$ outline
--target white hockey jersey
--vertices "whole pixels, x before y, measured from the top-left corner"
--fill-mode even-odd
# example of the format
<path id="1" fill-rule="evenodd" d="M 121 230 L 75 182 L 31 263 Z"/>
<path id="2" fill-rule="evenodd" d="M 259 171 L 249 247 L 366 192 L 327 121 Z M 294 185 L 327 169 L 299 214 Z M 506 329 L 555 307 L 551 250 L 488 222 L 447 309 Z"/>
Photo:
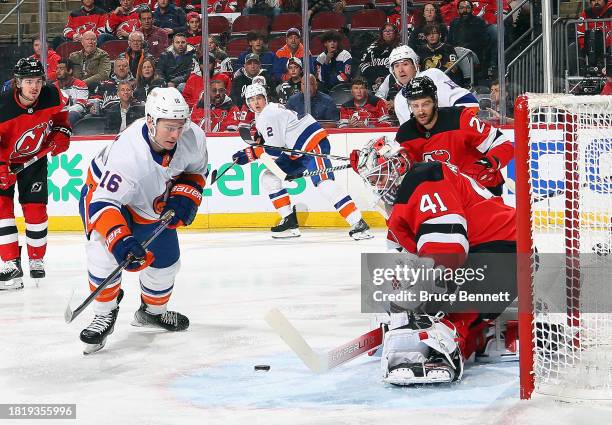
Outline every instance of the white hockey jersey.
<path id="1" fill-rule="evenodd" d="M 262 135 L 268 145 L 307 151 L 313 150 L 323 138 L 327 137 L 327 133 L 311 115 L 307 114 L 301 117 L 294 111 L 287 109 L 283 105 L 276 103 L 268 103 L 264 109 L 260 113 L 256 115 L 255 123 L 257 131 Z M 277 155 L 278 153 L 271 152 L 269 153 Z"/>
<path id="2" fill-rule="evenodd" d="M 104 213 L 110 209 L 116 210 L 126 206 L 137 223 L 151 223 L 158 220 L 174 178 L 184 173 L 198 175 L 205 179 L 208 159 L 204 132 L 194 123 L 184 130 L 173 150 L 162 155 L 151 149 L 145 117 L 136 121 L 120 134 L 114 142 L 106 147 L 92 160 L 87 177 L 88 192 L 84 201 L 85 214 L 88 234 L 92 231 L 97 222 Z M 108 228 L 108 223 L 101 227 Z"/>
<path id="3" fill-rule="evenodd" d="M 440 70 L 436 68 L 430 68 L 417 74 L 416 77 L 421 77 L 426 76 L 432 79 L 435 84 L 437 89 L 438 105 L 440 107 L 458 106 L 473 107 L 478 108 L 479 104 L 475 96 L 466 89 L 459 86 L 455 83 L 445 74 Z M 400 125 L 409 120 L 411 115 L 411 111 L 407 100 L 400 91 L 396 95 L 394 101 L 394 109 Z"/>

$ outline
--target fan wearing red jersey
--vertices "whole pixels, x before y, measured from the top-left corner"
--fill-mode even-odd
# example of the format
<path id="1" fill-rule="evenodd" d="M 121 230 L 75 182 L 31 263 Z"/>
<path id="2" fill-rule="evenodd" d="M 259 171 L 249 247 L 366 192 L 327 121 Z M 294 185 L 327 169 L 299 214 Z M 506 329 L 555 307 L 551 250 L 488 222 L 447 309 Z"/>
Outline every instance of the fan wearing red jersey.
<path id="1" fill-rule="evenodd" d="M 496 197 L 471 178 L 461 173 L 451 164 L 443 162 L 429 162 L 413 163 L 408 152 L 396 142 L 383 137 L 371 141 L 360 151 L 352 151 L 351 166 L 373 190 L 387 215 L 389 248 L 406 253 L 405 262 L 416 268 L 438 269 L 455 271 L 459 268 L 476 270 L 483 267 L 486 271 L 485 279 L 478 282 L 421 281 L 416 284 L 431 291 L 447 294 L 456 293 L 458 286 L 468 294 L 485 293 L 495 283 L 495 289 L 507 291 L 507 298 L 496 304 L 494 309 L 482 308 L 476 311 L 473 304 L 436 300 L 423 303 L 390 303 L 390 331 L 385 334 L 382 364 L 383 379 L 391 383 L 402 385 L 419 383 L 450 382 L 460 378 L 464 360 L 475 352 L 479 338 L 492 320 L 516 298 L 516 271 L 515 212 L 514 208 L 504 204 L 501 197 Z M 424 334 L 415 339 L 408 338 L 408 333 L 429 332 L 446 335 L 444 344 L 436 348 L 423 346 Z M 416 362 L 405 360 L 416 358 L 424 360 Z M 447 314 L 442 320 L 439 311 Z M 430 324 L 424 330 L 422 323 Z"/>
<path id="2" fill-rule="evenodd" d="M 498 129 L 478 119 L 472 109 L 461 107 L 446 107 L 438 108 L 436 85 L 428 76 L 413 78 L 403 90 L 412 111 L 412 117 L 399 128 L 396 139 L 415 161 L 439 161 L 454 164 L 463 173 L 473 178 L 496 195 L 502 194 L 504 180 L 500 171 L 514 157 L 514 147 L 508 138 Z"/>
<path id="3" fill-rule="evenodd" d="M 36 280 L 45 276 L 43 259 L 46 251 L 47 219 L 47 157 L 40 159 L 16 175 L 11 170 L 12 166 L 23 164 L 41 151 L 50 148 L 53 156 L 60 154 L 68 149 L 72 132 L 68 117 L 67 100 L 57 87 L 45 84 L 45 72 L 41 63 L 35 58 L 23 58 L 18 61 L 14 69 L 13 88 L 0 97 L 0 256 L 4 263 L 0 273 L 0 289 L 19 289 L 23 288 L 20 252 L 13 202 L 16 183 L 19 190 L 18 200 L 22 207 L 25 220 L 27 249 L 29 260 L 30 276 Z"/>

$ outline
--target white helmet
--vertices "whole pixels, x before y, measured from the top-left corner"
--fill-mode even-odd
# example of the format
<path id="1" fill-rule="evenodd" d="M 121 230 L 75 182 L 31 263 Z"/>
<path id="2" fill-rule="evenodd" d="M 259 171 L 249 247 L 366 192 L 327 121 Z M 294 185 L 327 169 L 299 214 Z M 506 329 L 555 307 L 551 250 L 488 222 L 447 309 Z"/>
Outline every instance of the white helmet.
<path id="1" fill-rule="evenodd" d="M 378 200 L 383 200 L 386 204 L 391 205 L 394 203 L 398 188 L 402 180 L 404 175 L 410 168 L 410 161 L 407 152 L 401 147 L 397 141 L 391 140 L 385 136 L 370 140 L 359 152 L 355 169 L 367 185 L 371 187 Z"/>
<path id="2" fill-rule="evenodd" d="M 264 97 L 268 102 L 266 89 L 263 85 L 256 83 L 247 86 L 244 93 L 245 100 L 249 109 L 252 110 L 249 104 L 248 100 L 253 97 L 260 95 L 264 96 Z"/>
<path id="3" fill-rule="evenodd" d="M 406 45 L 399 45 L 398 47 L 394 48 L 390 54 L 389 59 L 389 70 L 392 75 L 394 75 L 393 70 L 393 64 L 398 61 L 403 60 L 410 59 L 413 63 L 418 74 L 419 70 L 419 57 L 413 49 Z"/>
<path id="4" fill-rule="evenodd" d="M 150 116 L 153 122 L 153 129 L 150 133 L 154 138 L 158 119 L 185 119 L 185 128 L 189 127 L 190 119 L 190 109 L 182 95 L 175 87 L 161 88 L 157 87 L 153 89 L 148 96 L 145 105 L 145 116 L 148 117 Z"/>

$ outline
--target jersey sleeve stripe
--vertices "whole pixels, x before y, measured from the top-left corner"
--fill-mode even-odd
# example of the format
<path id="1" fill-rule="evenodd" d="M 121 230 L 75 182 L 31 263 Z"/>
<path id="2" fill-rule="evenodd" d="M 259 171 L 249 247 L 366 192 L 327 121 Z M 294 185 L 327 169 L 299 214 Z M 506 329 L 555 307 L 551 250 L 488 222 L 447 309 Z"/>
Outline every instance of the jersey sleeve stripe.
<path id="1" fill-rule="evenodd" d="M 468 253 L 469 249 L 469 244 L 467 239 L 464 234 L 458 233 L 429 233 L 421 235 L 417 242 L 417 251 L 420 252 L 425 244 L 430 243 L 435 243 L 447 245 L 451 245 L 455 244 L 461 246 L 466 254 Z M 449 248 L 449 253 L 453 253 L 453 250 Z"/>
<path id="2" fill-rule="evenodd" d="M 422 223 L 427 224 L 450 224 L 454 223 L 461 224 L 467 230 L 467 223 L 466 219 L 462 216 L 458 214 L 447 214 L 442 216 L 432 218 L 427 220 Z"/>
<path id="3" fill-rule="evenodd" d="M 307 127 L 300 135 L 297 140 L 293 148 L 299 150 L 311 151 L 323 138 L 327 137 L 327 132 L 322 128 L 318 122 L 314 122 Z"/>
<path id="4" fill-rule="evenodd" d="M 454 102 L 454 106 L 475 107 L 479 108 L 479 103 L 476 97 L 471 93 L 468 93 L 458 99 Z"/>
<path id="5" fill-rule="evenodd" d="M 433 233 L 456 234 L 462 234 L 467 240 L 467 233 L 466 229 L 462 226 L 458 224 L 422 224 L 417 232 L 416 237 L 417 241 L 423 236 L 427 234 Z"/>
<path id="6" fill-rule="evenodd" d="M 497 129 L 491 126 L 489 133 L 483 142 L 478 146 L 477 145 L 477 150 L 482 153 L 486 153 L 492 148 L 501 144 L 509 140 Z"/>

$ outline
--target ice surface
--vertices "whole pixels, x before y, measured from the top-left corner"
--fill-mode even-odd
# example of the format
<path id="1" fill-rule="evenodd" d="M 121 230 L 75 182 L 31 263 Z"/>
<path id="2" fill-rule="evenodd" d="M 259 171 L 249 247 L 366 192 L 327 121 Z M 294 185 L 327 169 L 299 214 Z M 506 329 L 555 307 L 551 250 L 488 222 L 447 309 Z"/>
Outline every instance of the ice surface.
<path id="1" fill-rule="evenodd" d="M 369 330 L 369 316 L 360 313 L 359 270 L 360 252 L 384 251 L 384 232 L 376 231 L 376 239 L 356 242 L 348 238 L 346 230 L 303 230 L 303 237 L 284 241 L 272 240 L 266 231 L 181 233 L 182 264 L 170 305 L 190 318 L 191 326 L 187 332 L 173 334 L 129 326 L 133 313 L 140 306 L 137 275 L 127 274 L 122 285 L 126 293 L 115 329 L 103 351 L 85 358 L 77 335 L 93 318 L 90 307 L 70 325 L 63 323 L 63 311 L 74 288 L 77 304 L 87 293 L 83 237 L 79 234 L 51 234 L 47 259 L 47 277 L 37 289 L 29 278 L 23 291 L 0 294 L 0 403 L 77 403 L 77 420 L 53 421 L 49 423 L 120 425 L 217 424 L 437 424 L 608 424 L 612 409 L 606 407 L 562 404 L 543 399 L 526 402 L 518 401 L 518 364 L 508 363 L 468 366 L 462 382 L 452 385 L 414 388 L 397 388 L 380 383 L 378 358 L 365 356 L 323 375 L 313 375 L 266 325 L 262 317 L 270 308 L 277 307 L 292 321 L 315 350 L 329 350 Z M 270 372 L 253 372 L 254 364 L 271 364 Z M 38 421 L 3 420 L 1 424 L 42 423 Z"/>

